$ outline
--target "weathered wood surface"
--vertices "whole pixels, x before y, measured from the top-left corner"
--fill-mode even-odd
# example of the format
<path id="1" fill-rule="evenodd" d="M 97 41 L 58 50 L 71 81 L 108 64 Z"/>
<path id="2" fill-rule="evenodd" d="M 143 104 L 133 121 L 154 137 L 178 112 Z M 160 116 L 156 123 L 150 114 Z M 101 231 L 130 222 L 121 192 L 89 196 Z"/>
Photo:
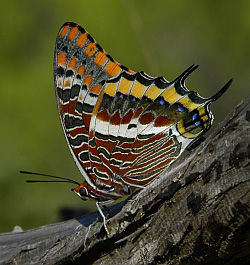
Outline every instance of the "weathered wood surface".
<path id="1" fill-rule="evenodd" d="M 100 215 L 96 212 L 69 221 L 48 225 L 24 232 L 6 233 L 0 235 L 0 264 L 64 264 L 68 263 L 77 264 L 216 264 L 250 264 L 250 213 L 249 209 L 250 201 L 250 172 L 249 168 L 250 146 L 250 96 L 242 101 L 209 138 L 182 160 L 174 163 L 168 171 L 144 189 L 134 194 L 126 201 L 110 207 L 111 211 L 108 226 L 111 236 L 107 239 Z"/>

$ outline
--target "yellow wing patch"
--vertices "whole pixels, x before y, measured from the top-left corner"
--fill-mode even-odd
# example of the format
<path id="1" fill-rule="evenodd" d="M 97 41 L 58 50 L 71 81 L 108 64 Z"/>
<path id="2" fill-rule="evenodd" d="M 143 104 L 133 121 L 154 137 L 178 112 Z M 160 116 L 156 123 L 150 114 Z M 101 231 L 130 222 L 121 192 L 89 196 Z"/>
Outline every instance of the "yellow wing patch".
<path id="1" fill-rule="evenodd" d="M 189 109 L 189 111 L 191 111 L 199 107 L 201 105 L 199 104 L 193 103 L 189 97 L 188 96 L 184 96 L 186 97 L 180 99 L 178 102 L 181 103 L 184 107 Z"/>
<path id="2" fill-rule="evenodd" d="M 105 93 L 112 97 L 115 95 L 116 91 L 117 83 L 108 83 L 106 84 Z"/>
<path id="3" fill-rule="evenodd" d="M 153 85 L 149 87 L 145 94 L 145 96 L 153 100 L 155 100 L 160 94 L 160 92 L 161 94 L 163 90 L 158 88 L 157 86 Z"/>
<path id="4" fill-rule="evenodd" d="M 137 98 L 141 98 L 144 94 L 145 91 L 147 87 L 139 82 L 137 80 L 134 84 L 134 85 L 131 92 L 132 95 Z"/>
<path id="5" fill-rule="evenodd" d="M 175 88 L 173 84 L 172 86 L 166 89 L 162 94 L 163 97 L 165 101 L 172 105 L 173 104 L 181 98 L 182 96 L 177 93 Z"/>
<path id="6" fill-rule="evenodd" d="M 117 90 L 123 94 L 129 94 L 132 83 L 132 81 L 128 80 L 127 79 L 122 77 L 118 88 L 119 89 Z"/>

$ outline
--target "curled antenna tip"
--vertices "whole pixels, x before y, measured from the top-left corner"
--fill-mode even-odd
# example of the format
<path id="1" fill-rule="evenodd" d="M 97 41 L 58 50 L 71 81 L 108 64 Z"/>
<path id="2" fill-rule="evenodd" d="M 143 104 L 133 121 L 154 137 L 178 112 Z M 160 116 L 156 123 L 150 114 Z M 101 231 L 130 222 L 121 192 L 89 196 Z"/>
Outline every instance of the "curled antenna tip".
<path id="1" fill-rule="evenodd" d="M 217 93 L 213 96 L 209 98 L 209 101 L 215 101 L 223 95 L 227 90 L 232 83 L 234 79 L 233 78 L 229 80 Z"/>

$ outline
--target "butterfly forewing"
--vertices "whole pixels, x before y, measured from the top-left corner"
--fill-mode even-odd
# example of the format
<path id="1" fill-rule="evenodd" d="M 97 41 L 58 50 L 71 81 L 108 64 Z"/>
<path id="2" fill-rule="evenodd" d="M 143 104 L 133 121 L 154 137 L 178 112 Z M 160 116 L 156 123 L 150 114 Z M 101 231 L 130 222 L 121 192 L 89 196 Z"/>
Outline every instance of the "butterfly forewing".
<path id="1" fill-rule="evenodd" d="M 91 183 L 94 178 L 89 176 L 92 171 L 89 148 L 90 122 L 93 112 L 101 92 L 103 83 L 111 77 L 115 76 L 124 71 L 131 71 L 114 61 L 94 40 L 85 30 L 75 23 L 65 23 L 60 30 L 56 42 L 54 66 L 55 84 L 58 108 L 64 133 L 70 149 L 75 161 L 84 177 Z"/>

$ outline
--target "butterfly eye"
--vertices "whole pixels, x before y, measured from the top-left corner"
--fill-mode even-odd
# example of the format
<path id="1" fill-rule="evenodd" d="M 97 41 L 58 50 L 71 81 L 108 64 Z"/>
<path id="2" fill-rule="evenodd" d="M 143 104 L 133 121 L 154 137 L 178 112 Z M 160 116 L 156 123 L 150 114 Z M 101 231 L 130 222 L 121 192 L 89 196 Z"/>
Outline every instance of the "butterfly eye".
<path id="1" fill-rule="evenodd" d="M 79 194 L 80 192 L 81 197 L 87 197 L 88 195 L 86 188 L 83 187 L 79 189 Z"/>

